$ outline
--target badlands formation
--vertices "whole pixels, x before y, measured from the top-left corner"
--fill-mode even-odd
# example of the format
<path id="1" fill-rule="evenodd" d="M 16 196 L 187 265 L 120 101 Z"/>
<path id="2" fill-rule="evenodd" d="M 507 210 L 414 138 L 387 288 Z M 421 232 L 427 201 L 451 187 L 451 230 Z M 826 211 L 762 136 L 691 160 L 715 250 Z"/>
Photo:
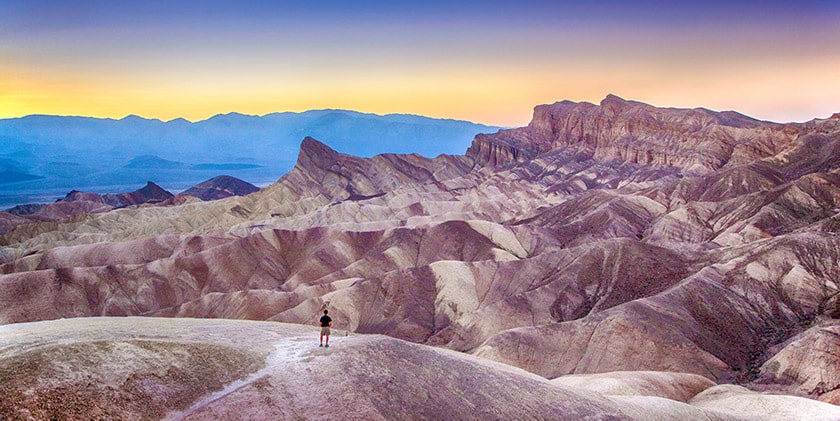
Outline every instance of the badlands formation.
<path id="1" fill-rule="evenodd" d="M 749 419 L 840 419 L 840 116 L 790 124 L 765 123 L 733 112 L 658 108 L 610 95 L 599 104 L 564 102 L 537 107 L 529 126 L 477 136 L 464 156 L 381 155 L 365 159 L 340 154 L 313 138 L 304 139 L 295 168 L 275 184 L 247 196 L 169 206 L 144 206 L 15 227 L 0 238 L 0 414 L 21 418 L 90 413 L 133 419 L 298 418 L 354 417 L 371 418 Z M 314 347 L 317 315 L 326 306 L 336 321 L 335 345 L 327 350 Z"/>
<path id="2" fill-rule="evenodd" d="M 240 196 L 250 194 L 260 189 L 256 186 L 233 177 L 221 175 L 202 182 L 176 195 L 167 191 L 150 181 L 142 188 L 132 192 L 116 194 L 102 194 L 73 190 L 64 197 L 52 203 L 42 204 L 23 204 L 0 212 L 0 235 L 17 226 L 37 221 L 62 221 L 70 219 L 79 214 L 101 213 L 121 208 L 148 205 L 166 205 L 179 204 L 199 200 L 205 201 L 216 200 L 232 196 Z"/>

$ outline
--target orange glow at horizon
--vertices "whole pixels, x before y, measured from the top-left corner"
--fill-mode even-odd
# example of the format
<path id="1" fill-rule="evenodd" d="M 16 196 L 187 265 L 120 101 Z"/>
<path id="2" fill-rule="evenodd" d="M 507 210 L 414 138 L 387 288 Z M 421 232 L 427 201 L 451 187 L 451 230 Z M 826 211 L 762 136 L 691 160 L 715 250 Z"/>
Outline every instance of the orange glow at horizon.
<path id="1" fill-rule="evenodd" d="M 609 66 L 547 66 L 522 72 L 525 77 L 510 69 L 486 69 L 480 74 L 471 74 L 470 69 L 427 75 L 349 74 L 337 79 L 315 74 L 311 79 L 262 76 L 250 81 L 227 79 L 225 75 L 205 74 L 182 80 L 172 77 L 138 83 L 117 78 L 73 77 L 51 74 L 28 75 L 0 73 L 0 119 L 35 114 L 76 115 L 118 119 L 130 114 L 167 121 L 180 117 L 196 122 L 226 112 L 260 115 L 277 112 L 332 108 L 353 110 L 378 114 L 403 113 L 468 120 L 480 123 L 512 127 L 528 124 L 533 106 L 566 99 L 596 103 L 609 93 L 659 106 L 702 107 L 718 110 L 734 110 L 760 119 L 798 121 L 831 116 L 840 96 L 840 84 L 834 70 L 840 68 L 840 59 L 832 57 L 818 62 L 777 64 L 773 74 L 745 68 L 662 69 L 661 65 L 640 67 L 631 72 L 619 73 L 611 71 Z"/>
<path id="2" fill-rule="evenodd" d="M 183 22 L 182 16 L 192 17 L 196 10 L 188 3 L 171 6 L 182 14 L 168 17 L 149 5 L 134 5 L 141 17 L 126 13 L 124 5 L 106 5 L 88 10 L 67 6 L 66 13 L 81 13 L 88 21 L 81 26 L 57 12 L 51 26 L 42 26 L 43 10 L 33 9 L 28 21 L 0 13 L 0 119 L 36 114 L 75 115 L 118 119 L 130 114 L 167 121 L 179 117 L 194 121 L 229 112 L 259 115 L 277 112 L 333 108 L 380 114 L 403 113 L 513 127 L 527 124 L 536 105 L 569 99 L 596 103 L 609 93 L 658 106 L 733 110 L 761 119 L 784 122 L 826 117 L 840 110 L 840 50 L 835 43 L 838 27 L 835 15 L 806 16 L 796 25 L 790 23 L 792 9 L 767 10 L 765 18 L 732 25 L 718 20 L 732 16 L 732 4 L 718 11 L 714 5 L 669 7 L 659 20 L 651 20 L 644 10 L 626 4 L 611 12 L 577 2 L 540 3 L 517 21 L 504 13 L 476 18 L 474 9 L 429 4 L 416 10 L 420 17 L 403 21 L 405 14 L 383 3 L 368 4 L 372 13 L 348 20 L 340 10 L 318 9 L 307 19 L 293 19 L 281 25 L 272 20 L 286 15 L 280 10 L 223 5 L 219 14 Z M 528 12 L 528 1 L 513 7 L 502 2 L 493 4 L 515 14 Z M 579 20 L 553 20 L 561 11 L 578 14 Z M 446 6 L 459 17 L 451 22 L 439 19 Z M 714 13 L 702 23 L 689 11 Z M 364 5 L 345 6 L 352 12 Z M 685 19 L 682 27 L 674 19 Z"/>

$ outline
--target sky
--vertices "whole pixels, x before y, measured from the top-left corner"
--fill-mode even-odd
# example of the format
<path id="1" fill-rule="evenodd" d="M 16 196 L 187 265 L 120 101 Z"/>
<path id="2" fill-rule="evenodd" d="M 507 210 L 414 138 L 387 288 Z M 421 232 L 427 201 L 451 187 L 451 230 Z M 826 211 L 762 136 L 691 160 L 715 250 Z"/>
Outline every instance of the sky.
<path id="1" fill-rule="evenodd" d="M 564 100 L 598 102 L 609 93 L 659 106 L 735 110 L 760 119 L 783 122 L 825 118 L 840 110 L 840 1 L 562 1 L 402 1 L 204 1 L 0 0 L 0 118 L 47 114 L 120 118 L 130 114 L 166 120 L 182 117 L 195 122 L 227 111 L 261 115 L 273 112 L 336 108 L 381 114 L 404 113 L 465 120 L 501 126 L 527 125 L 535 105 Z"/>

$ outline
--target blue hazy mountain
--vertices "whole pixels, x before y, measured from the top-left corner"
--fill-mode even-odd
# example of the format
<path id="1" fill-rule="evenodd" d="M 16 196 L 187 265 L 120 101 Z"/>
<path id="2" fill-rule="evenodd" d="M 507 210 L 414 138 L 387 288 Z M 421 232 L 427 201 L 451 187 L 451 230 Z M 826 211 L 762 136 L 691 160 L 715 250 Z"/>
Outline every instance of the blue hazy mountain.
<path id="1" fill-rule="evenodd" d="M 143 155 L 133 159 L 126 165 L 122 168 L 149 169 L 182 169 L 187 167 L 187 165 L 181 162 L 167 160 L 154 155 Z"/>
<path id="2" fill-rule="evenodd" d="M 8 170 L 0 171 L 0 184 L 11 183 L 34 180 L 43 178 L 43 177 L 30 174 L 24 173 Z"/>
<path id="3" fill-rule="evenodd" d="M 131 115 L 121 119 L 36 115 L 10 119 L 0 119 L 0 175 L 0 209 L 26 202 L 48 201 L 62 196 L 72 189 L 104 193 L 133 190 L 151 180 L 172 191 L 183 189 L 214 176 L 227 174 L 258 185 L 266 185 L 276 180 L 291 169 L 297 157 L 301 140 L 307 136 L 314 137 L 340 152 L 363 157 L 384 153 L 415 153 L 429 157 L 445 154 L 464 154 L 475 134 L 494 132 L 499 128 L 463 121 L 397 114 L 379 115 L 340 110 L 316 110 L 299 113 L 286 112 L 255 116 L 236 113 L 220 114 L 203 121 L 191 122 L 180 118 L 165 122 Z"/>

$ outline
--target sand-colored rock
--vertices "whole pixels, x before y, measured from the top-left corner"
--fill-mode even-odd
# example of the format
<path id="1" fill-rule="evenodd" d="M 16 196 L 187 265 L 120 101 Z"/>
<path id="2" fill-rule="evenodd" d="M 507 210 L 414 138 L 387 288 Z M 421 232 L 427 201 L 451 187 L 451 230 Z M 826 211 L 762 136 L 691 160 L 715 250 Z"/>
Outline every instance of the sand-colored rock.
<path id="1" fill-rule="evenodd" d="M 688 402 L 693 406 L 720 411 L 747 419 L 761 413 L 764 419 L 789 420 L 811 420 L 828 421 L 840 418 L 840 407 L 817 401 L 800 397 L 792 396 L 764 394 L 751 391 L 743 387 L 734 385 L 720 385 L 705 390 Z"/>
<path id="2" fill-rule="evenodd" d="M 641 371 L 639 372 L 615 372 L 595 374 L 566 375 L 552 379 L 552 383 L 577 390 L 585 389 L 605 395 L 644 396 L 654 396 L 682 402 L 687 402 L 704 390 L 717 385 L 705 377 L 693 374 L 664 372 Z"/>

